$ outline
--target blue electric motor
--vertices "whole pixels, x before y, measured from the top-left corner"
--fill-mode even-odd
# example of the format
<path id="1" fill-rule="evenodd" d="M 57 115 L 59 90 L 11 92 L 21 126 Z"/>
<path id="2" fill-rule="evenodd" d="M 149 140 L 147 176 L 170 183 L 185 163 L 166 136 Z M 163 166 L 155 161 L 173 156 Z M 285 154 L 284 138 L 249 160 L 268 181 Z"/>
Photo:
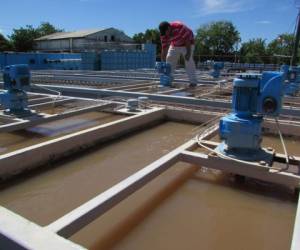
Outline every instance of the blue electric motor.
<path id="1" fill-rule="evenodd" d="M 290 67 L 287 65 L 282 65 L 281 68 L 281 72 L 283 72 L 285 83 L 284 87 L 284 91 L 285 95 L 290 96 L 295 96 L 299 93 L 300 89 L 300 67 Z"/>
<path id="2" fill-rule="evenodd" d="M 171 64 L 164 62 L 157 62 L 155 68 L 160 75 L 160 85 L 167 87 L 170 87 L 172 85 L 172 81 L 173 79 L 171 75 Z"/>
<path id="3" fill-rule="evenodd" d="M 279 72 L 265 72 L 262 74 L 241 74 L 234 81 L 233 88 L 234 86 L 232 101 L 233 102 L 232 113 L 224 117 L 220 121 L 220 136 L 223 141 L 217 149 L 221 153 L 232 157 L 247 160 L 258 160 L 261 156 L 262 128 L 263 116 L 270 116 L 277 117 L 280 113 L 282 105 L 283 83 L 283 74 Z"/>
<path id="4" fill-rule="evenodd" d="M 221 74 L 221 70 L 224 69 L 224 63 L 222 62 L 214 62 L 213 65 L 213 72 L 210 74 L 215 78 L 219 78 Z"/>
<path id="5" fill-rule="evenodd" d="M 32 112 L 28 108 L 28 97 L 26 91 L 30 90 L 30 77 L 31 79 L 30 71 L 28 65 L 24 65 L 20 64 L 21 65 L 14 65 L 8 66 L 4 68 L 3 78 L 4 82 L 4 87 L 5 91 L 0 94 L 0 99 L 1 105 L 3 105 L 5 109 L 5 113 L 12 114 L 19 116 L 29 115 Z"/>

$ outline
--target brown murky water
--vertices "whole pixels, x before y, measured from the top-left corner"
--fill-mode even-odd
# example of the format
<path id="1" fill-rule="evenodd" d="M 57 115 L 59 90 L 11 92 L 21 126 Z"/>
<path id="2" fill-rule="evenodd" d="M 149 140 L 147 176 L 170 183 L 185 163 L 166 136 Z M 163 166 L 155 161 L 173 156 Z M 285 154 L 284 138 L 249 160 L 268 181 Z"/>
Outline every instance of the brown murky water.
<path id="1" fill-rule="evenodd" d="M 126 117 L 124 116 L 101 112 L 90 112 L 88 113 L 68 118 L 61 120 L 39 125 L 28 129 L 14 132 L 10 133 L 0 133 L 0 155 L 22 148 L 37 144 L 64 135 L 84 129 L 118 120 Z"/>
<path id="2" fill-rule="evenodd" d="M 169 249 L 175 250 L 188 249 L 203 249 L 250 250 L 254 249 L 271 250 L 289 249 L 292 235 L 297 204 L 295 198 L 291 192 L 281 187 L 249 179 L 244 185 L 235 184 L 230 176 L 213 170 L 199 171 L 196 167 L 185 164 L 179 163 L 138 192 L 74 236 L 71 239 L 91 249 L 146 250 L 156 249 L 160 250 Z M 264 146 L 272 146 L 279 152 L 283 152 L 279 139 L 276 137 L 264 136 Z M 285 141 L 290 154 L 298 154 L 298 140 L 286 137 Z M 97 239 L 93 238 L 96 233 L 98 235 Z"/>
<path id="3" fill-rule="evenodd" d="M 81 100 L 71 100 L 66 103 L 60 104 L 55 104 L 55 99 L 53 99 L 53 104 L 45 107 L 35 107 L 34 110 L 38 112 L 42 112 L 48 114 L 58 114 L 81 108 L 84 108 L 89 106 L 95 104 L 95 103 L 91 101 Z"/>
<path id="4" fill-rule="evenodd" d="M 126 249 L 130 250 L 151 249 L 226 249 L 230 250 L 275 249 L 289 249 L 296 209 L 296 203 L 288 191 L 271 185 L 262 184 L 258 182 L 249 182 L 242 186 L 233 183 L 229 177 L 218 172 L 202 172 L 196 167 L 185 164 L 179 163 L 98 219 L 73 236 L 72 240 L 92 249 Z M 58 164 L 57 168 L 17 181 L 9 187 L 3 187 L 0 193 L 0 204 L 42 225 L 46 225 L 130 175 L 192 137 L 195 126 L 169 122 L 122 139 L 113 143 L 85 153 L 75 158 L 67 160 Z"/>
<path id="5" fill-rule="evenodd" d="M 105 241 L 93 245 L 92 249 L 104 249 L 108 248 L 129 250 L 142 249 L 146 250 L 156 249 L 160 250 L 167 249 L 179 250 L 184 249 L 203 249 L 250 250 L 254 249 L 273 250 L 289 249 L 291 240 L 296 207 L 287 194 L 279 190 L 267 191 L 267 187 L 262 188 L 259 184 L 249 183 L 244 186 L 236 186 L 230 182 L 222 174 L 210 172 L 203 173 L 198 172 L 177 186 L 173 186 L 173 190 L 169 192 L 168 198 L 161 202 L 158 207 L 149 212 L 147 216 L 142 217 L 141 223 L 137 224 L 124 238 L 120 237 L 118 242 L 113 242 L 112 236 L 110 244 L 105 245 Z M 272 190 L 272 186 L 268 187 Z"/>
<path id="6" fill-rule="evenodd" d="M 0 204 L 9 208 L 40 224 L 47 224 L 112 186 L 178 146 L 191 137 L 190 133 L 194 126 L 192 125 L 169 122 L 132 135 L 110 144 L 91 150 L 59 163 L 48 171 L 18 181 L 9 187 L 3 187 L 0 193 Z"/>
<path id="7" fill-rule="evenodd" d="M 300 138 L 290 137 L 286 137 L 285 135 L 284 140 L 287 151 L 289 155 L 293 155 L 300 156 Z M 267 147 L 269 146 L 275 149 L 276 152 L 280 153 L 284 153 L 284 152 L 281 141 L 280 142 L 279 136 L 264 136 L 262 145 L 265 147 Z"/>

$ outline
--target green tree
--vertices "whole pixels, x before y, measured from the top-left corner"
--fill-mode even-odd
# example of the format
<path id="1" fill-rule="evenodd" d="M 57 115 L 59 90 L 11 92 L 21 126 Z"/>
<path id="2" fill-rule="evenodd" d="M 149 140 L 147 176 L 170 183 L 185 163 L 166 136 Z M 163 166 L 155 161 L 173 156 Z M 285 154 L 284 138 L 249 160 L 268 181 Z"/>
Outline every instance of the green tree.
<path id="1" fill-rule="evenodd" d="M 8 39 L 6 39 L 0 32 L 0 51 L 8 51 L 12 49 L 11 43 L 10 43 Z"/>
<path id="2" fill-rule="evenodd" d="M 63 30 L 58 28 L 57 28 L 48 22 L 42 22 L 38 28 L 37 29 L 38 34 L 39 32 L 39 36 L 44 36 L 52 34 L 58 32 L 63 32 Z"/>
<path id="3" fill-rule="evenodd" d="M 293 34 L 291 34 L 286 33 L 278 36 L 277 38 L 270 42 L 267 48 L 268 53 L 273 57 L 273 63 L 289 64 L 290 60 L 290 56 L 292 55 L 293 51 L 294 42 L 294 38 Z"/>
<path id="4" fill-rule="evenodd" d="M 25 26 L 27 27 L 22 27 L 18 29 L 13 29 L 13 32 L 11 36 L 10 37 L 12 43 L 15 50 L 19 52 L 24 52 L 33 50 L 35 44 L 34 40 L 39 37 L 39 32 L 30 25 Z"/>
<path id="5" fill-rule="evenodd" d="M 145 34 L 141 32 L 136 34 L 133 36 L 133 39 L 136 44 L 137 43 L 144 43 L 145 41 Z"/>
<path id="6" fill-rule="evenodd" d="M 269 63 L 268 58 L 267 48 L 266 45 L 266 41 L 260 38 L 256 38 L 258 39 L 252 39 L 247 42 L 243 43 L 242 44 L 240 51 L 241 57 L 241 62 L 248 63 Z"/>
<path id="7" fill-rule="evenodd" d="M 196 55 L 208 55 L 208 58 L 201 58 L 204 59 L 213 59 L 216 55 L 220 59 L 225 59 L 223 57 L 233 56 L 236 49 L 236 45 L 240 42 L 240 34 L 235 27 L 232 22 L 228 21 L 216 21 L 218 22 L 213 22 L 203 25 L 197 30 L 196 35 Z"/>
<path id="8" fill-rule="evenodd" d="M 133 40 L 137 43 L 142 43 L 151 42 L 157 45 L 157 52 L 158 56 L 161 52 L 161 49 L 160 34 L 158 29 L 148 29 L 143 33 L 141 32 L 136 34 L 133 36 Z"/>
<path id="9" fill-rule="evenodd" d="M 18 29 L 14 29 L 12 34 L 10 37 L 10 39 L 15 50 L 21 52 L 33 51 L 35 44 L 35 39 L 39 38 L 39 37 L 62 31 L 62 30 L 56 28 L 52 25 L 49 23 L 45 22 L 36 28 L 30 25 L 25 26 Z"/>

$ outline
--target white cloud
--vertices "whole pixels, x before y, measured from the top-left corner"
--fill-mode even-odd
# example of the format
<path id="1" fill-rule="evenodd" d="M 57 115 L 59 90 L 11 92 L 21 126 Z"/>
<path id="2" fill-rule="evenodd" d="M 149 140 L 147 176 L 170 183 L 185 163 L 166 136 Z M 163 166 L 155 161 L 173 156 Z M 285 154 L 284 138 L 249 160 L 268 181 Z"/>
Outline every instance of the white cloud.
<path id="1" fill-rule="evenodd" d="M 258 24 L 265 24 L 266 25 L 271 24 L 271 21 L 267 20 L 262 20 L 255 22 Z"/>
<path id="2" fill-rule="evenodd" d="M 236 1 L 228 0 L 194 0 L 195 5 L 196 7 L 197 15 L 199 16 L 203 16 L 215 14 L 226 13 L 233 13 L 240 12 L 252 9 L 254 8 L 253 4 L 253 0 L 251 5 L 251 0 L 234 0 Z"/>

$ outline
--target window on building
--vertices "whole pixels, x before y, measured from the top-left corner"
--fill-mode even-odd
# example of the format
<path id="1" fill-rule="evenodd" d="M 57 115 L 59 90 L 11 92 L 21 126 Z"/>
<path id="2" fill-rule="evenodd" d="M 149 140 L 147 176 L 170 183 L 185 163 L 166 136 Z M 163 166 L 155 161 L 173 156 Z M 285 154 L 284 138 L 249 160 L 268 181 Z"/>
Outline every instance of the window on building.
<path id="1" fill-rule="evenodd" d="M 104 41 L 107 42 L 108 41 L 108 37 L 106 36 L 104 36 Z"/>
<path id="2" fill-rule="evenodd" d="M 114 42 L 115 40 L 115 36 L 113 34 L 111 37 L 111 41 Z"/>

